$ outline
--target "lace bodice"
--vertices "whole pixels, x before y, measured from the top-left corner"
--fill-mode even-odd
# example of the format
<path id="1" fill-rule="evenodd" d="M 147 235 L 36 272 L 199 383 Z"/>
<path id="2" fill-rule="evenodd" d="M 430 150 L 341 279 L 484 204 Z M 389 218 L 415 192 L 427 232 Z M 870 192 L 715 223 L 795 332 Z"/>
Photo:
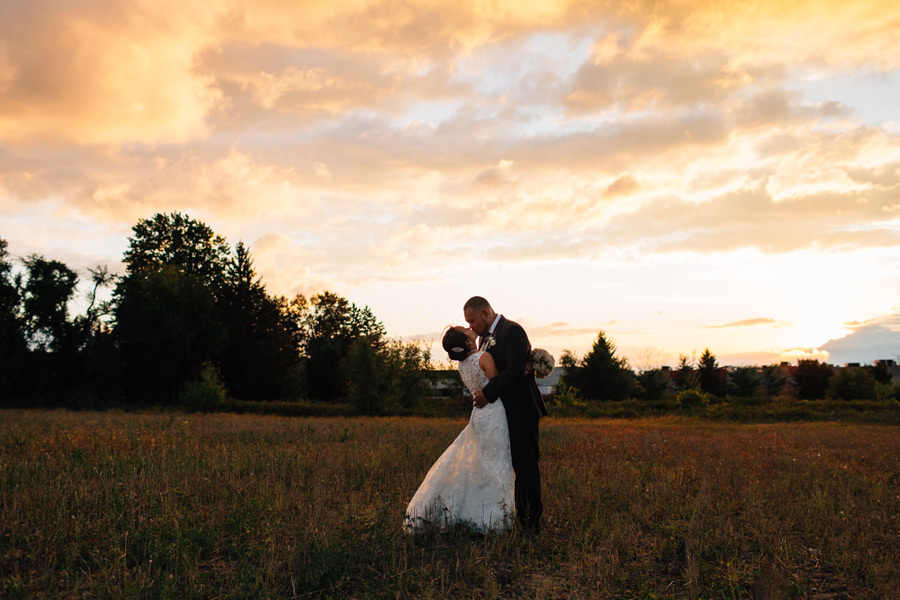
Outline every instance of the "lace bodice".
<path id="1" fill-rule="evenodd" d="M 479 365 L 479 360 L 484 351 L 478 351 L 458 363 L 458 369 L 464 384 L 470 392 L 474 394 L 477 390 L 481 390 L 488 382 L 488 378 Z"/>

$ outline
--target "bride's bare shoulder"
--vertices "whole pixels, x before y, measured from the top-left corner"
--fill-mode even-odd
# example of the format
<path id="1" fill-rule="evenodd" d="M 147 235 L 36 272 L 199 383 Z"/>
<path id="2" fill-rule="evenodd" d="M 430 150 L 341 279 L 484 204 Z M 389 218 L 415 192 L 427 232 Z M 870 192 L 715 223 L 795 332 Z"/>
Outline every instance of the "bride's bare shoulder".
<path id="1" fill-rule="evenodd" d="M 496 364 L 491 354 L 485 351 L 480 354 L 479 361 L 479 366 L 485 373 L 489 379 L 498 375 Z"/>

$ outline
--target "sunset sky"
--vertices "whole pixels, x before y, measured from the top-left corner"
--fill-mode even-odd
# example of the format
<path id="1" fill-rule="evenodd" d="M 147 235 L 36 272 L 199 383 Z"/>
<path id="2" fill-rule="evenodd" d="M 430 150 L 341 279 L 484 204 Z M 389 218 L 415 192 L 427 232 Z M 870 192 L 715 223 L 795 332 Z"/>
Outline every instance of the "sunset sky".
<path id="1" fill-rule="evenodd" d="M 80 270 L 105 263 L 118 273 L 132 225 L 156 212 L 182 211 L 206 223 L 233 243 L 244 240 L 270 293 L 293 295 L 329 289 L 371 308 L 393 337 L 432 340 L 449 323 L 462 323 L 462 303 L 476 293 L 525 326 L 535 346 L 584 353 L 602 328 L 636 368 L 676 364 L 679 355 L 710 348 L 723 364 L 764 364 L 810 356 L 839 364 L 900 356 L 900 3 L 820 0 L 579 2 L 419 0 L 297 2 L 224 0 L 34 0 L 0 3 L 0 235 L 18 258 L 36 252 Z"/>

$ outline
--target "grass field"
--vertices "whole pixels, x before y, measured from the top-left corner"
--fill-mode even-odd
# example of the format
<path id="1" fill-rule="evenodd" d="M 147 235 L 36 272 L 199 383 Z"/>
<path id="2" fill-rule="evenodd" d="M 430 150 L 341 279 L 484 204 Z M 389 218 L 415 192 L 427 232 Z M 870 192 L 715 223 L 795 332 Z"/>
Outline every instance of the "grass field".
<path id="1" fill-rule="evenodd" d="M 840 423 L 738 425 L 670 418 L 630 421 L 544 420 L 542 434 L 546 518 L 544 532 L 534 539 L 514 534 L 478 537 L 461 530 L 410 537 L 400 531 L 404 508 L 429 467 L 464 425 L 464 420 L 309 418 L 211 414 L 148 414 L 0 410 L 0 597 L 289 598 L 343 597 L 628 598 L 900 598 L 900 429 L 890 426 Z"/>

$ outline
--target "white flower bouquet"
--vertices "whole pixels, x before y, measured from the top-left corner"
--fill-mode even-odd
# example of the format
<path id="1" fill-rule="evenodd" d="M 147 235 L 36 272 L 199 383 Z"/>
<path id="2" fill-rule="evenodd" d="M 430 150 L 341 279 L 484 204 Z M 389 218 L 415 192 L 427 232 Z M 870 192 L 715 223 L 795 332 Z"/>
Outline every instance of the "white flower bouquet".
<path id="1" fill-rule="evenodd" d="M 555 358 L 547 351 L 540 348 L 532 349 L 526 368 L 526 372 L 532 372 L 539 378 L 545 378 L 553 371 L 555 364 Z"/>

